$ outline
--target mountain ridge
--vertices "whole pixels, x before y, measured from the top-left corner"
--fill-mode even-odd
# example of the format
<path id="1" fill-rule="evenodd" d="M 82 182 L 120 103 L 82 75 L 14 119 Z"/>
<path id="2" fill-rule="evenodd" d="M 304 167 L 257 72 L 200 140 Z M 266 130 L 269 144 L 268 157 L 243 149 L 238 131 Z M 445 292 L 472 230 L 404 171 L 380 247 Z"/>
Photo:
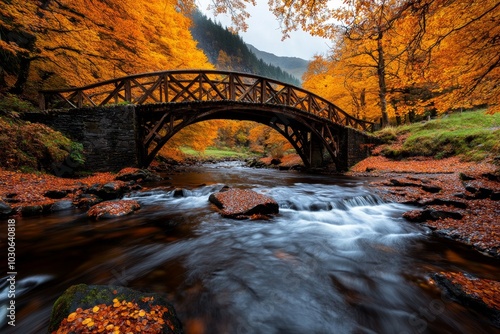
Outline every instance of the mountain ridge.
<path id="1" fill-rule="evenodd" d="M 310 61 L 297 57 L 283 56 L 279 56 L 272 53 L 260 50 L 251 44 L 246 43 L 250 51 L 255 54 L 258 58 L 263 60 L 264 62 L 281 68 L 285 71 L 297 78 L 302 83 L 302 75 L 306 72 L 309 62 Z"/>

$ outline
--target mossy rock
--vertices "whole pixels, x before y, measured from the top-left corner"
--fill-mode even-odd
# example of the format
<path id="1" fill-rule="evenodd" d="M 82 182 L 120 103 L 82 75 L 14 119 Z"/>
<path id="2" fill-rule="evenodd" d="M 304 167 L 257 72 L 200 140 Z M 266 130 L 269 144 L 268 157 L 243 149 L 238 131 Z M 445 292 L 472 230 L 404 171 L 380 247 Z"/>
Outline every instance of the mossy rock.
<path id="1" fill-rule="evenodd" d="M 167 325 L 168 322 L 174 328 L 164 325 L 161 333 L 178 334 L 183 333 L 182 326 L 178 319 L 173 306 L 160 294 L 141 292 L 120 286 L 106 285 L 92 285 L 81 284 L 74 285 L 67 289 L 54 303 L 48 329 L 50 333 L 57 330 L 62 322 L 70 313 L 74 312 L 79 308 L 84 309 L 89 309 L 101 304 L 112 305 L 115 298 L 121 301 L 134 302 L 138 304 L 140 308 L 148 312 L 150 311 L 152 306 L 159 305 L 167 308 L 169 311 L 164 313 L 163 319 Z M 145 297 L 149 300 L 144 301 Z"/>

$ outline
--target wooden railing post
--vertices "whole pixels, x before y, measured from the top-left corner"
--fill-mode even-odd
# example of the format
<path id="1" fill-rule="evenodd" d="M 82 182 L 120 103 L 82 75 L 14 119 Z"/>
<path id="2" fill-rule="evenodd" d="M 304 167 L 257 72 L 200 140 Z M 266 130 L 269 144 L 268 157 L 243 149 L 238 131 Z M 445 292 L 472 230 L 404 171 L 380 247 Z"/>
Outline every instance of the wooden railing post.
<path id="1" fill-rule="evenodd" d="M 229 92 L 229 99 L 233 101 L 237 100 L 236 99 L 236 96 L 234 84 L 234 75 L 235 74 L 231 73 L 229 75 L 229 88 L 228 86 Z"/>
<path id="2" fill-rule="evenodd" d="M 132 102 L 131 85 L 131 80 L 129 79 L 125 79 L 124 89 L 125 91 L 125 101 L 128 102 Z"/>

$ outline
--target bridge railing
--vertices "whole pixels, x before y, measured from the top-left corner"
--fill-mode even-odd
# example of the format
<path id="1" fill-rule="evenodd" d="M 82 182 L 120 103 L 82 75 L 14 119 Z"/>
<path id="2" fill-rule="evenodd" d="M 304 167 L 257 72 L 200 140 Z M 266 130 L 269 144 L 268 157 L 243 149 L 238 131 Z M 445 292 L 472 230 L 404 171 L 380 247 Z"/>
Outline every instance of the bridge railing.
<path id="1" fill-rule="evenodd" d="M 113 104 L 128 104 L 168 103 L 202 101 L 229 101 L 276 105 L 292 107 L 330 120 L 336 123 L 366 131 L 372 131 L 374 123 L 354 118 L 332 103 L 323 98 L 301 88 L 274 80 L 250 74 L 215 70 L 174 70 L 133 75 L 101 82 L 77 88 L 71 88 L 56 90 L 41 90 L 40 109 L 63 108 L 80 108 L 88 106 L 92 107 Z"/>

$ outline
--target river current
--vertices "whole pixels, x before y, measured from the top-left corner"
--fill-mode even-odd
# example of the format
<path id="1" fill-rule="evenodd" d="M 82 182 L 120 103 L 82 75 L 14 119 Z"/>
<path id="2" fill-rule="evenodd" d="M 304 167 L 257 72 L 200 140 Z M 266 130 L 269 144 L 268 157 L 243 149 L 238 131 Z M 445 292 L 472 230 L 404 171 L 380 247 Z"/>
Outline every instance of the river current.
<path id="1" fill-rule="evenodd" d="M 174 305 L 187 334 L 235 333 L 499 333 L 499 329 L 491 326 L 485 317 L 446 298 L 428 280 L 431 273 L 443 271 L 462 271 L 474 276 L 499 280 L 500 276 L 499 262 L 473 252 L 453 242 L 434 238 L 428 230 L 405 221 L 401 214 L 413 208 L 405 205 L 385 202 L 366 185 L 372 180 L 339 176 L 311 175 L 296 172 L 247 168 L 233 162 L 186 168 L 165 181 L 150 185 L 149 190 L 132 193 L 127 198 L 138 200 L 143 207 L 133 215 L 111 220 L 91 221 L 81 210 L 33 218 L 17 218 L 16 229 L 17 248 L 16 327 L 4 326 L 1 333 L 46 333 L 52 305 L 58 296 L 73 284 L 116 284 L 139 290 L 164 293 Z M 268 220 L 235 220 L 222 218 L 208 201 L 209 195 L 225 186 L 251 189 L 272 197 L 279 203 L 280 213 Z M 0 324 L 5 326 L 6 276 L 2 281 Z M 173 188 L 183 188 L 183 197 L 174 197 Z"/>

